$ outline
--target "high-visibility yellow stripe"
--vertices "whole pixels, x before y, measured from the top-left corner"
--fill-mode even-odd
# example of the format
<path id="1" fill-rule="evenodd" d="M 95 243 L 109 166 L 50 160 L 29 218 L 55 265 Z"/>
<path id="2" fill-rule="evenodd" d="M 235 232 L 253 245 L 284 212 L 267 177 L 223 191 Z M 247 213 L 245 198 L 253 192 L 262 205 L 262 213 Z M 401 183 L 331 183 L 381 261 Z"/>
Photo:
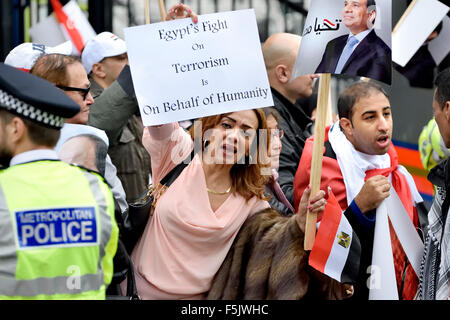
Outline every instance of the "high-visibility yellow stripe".
<path id="1" fill-rule="evenodd" d="M 105 295 L 105 287 L 111 281 L 113 270 L 113 257 L 117 249 L 118 229 L 114 219 L 114 204 L 111 192 L 99 176 L 58 161 L 39 161 L 31 163 L 14 166 L 0 172 L 0 261 L 0 296 L 6 296 L 10 298 L 45 299 L 66 299 L 67 297 L 85 299 L 103 299 Z M 21 250 L 16 238 L 15 212 L 20 210 L 48 208 L 50 203 L 56 207 L 80 207 L 88 205 L 95 208 L 97 231 L 97 243 L 90 246 L 66 247 L 41 247 Z M 50 185 L 48 181 L 55 182 Z"/>

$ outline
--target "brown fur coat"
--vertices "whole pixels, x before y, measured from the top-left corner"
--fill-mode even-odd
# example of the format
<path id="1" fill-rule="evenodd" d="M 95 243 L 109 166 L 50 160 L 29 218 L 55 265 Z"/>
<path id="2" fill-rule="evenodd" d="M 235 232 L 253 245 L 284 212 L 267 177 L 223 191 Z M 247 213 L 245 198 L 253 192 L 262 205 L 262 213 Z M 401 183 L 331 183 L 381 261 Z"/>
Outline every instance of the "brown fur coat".
<path id="1" fill-rule="evenodd" d="M 253 299 L 261 300 L 268 299 L 276 299 L 293 300 L 306 298 L 319 299 L 342 299 L 346 297 L 344 286 L 338 282 L 315 270 L 308 265 L 308 253 L 303 250 L 304 235 L 300 230 L 294 216 L 289 217 L 281 216 L 276 210 L 266 209 L 251 217 L 244 223 L 218 272 L 213 280 L 212 286 L 208 294 L 207 299 L 224 299 L 228 300 Z"/>

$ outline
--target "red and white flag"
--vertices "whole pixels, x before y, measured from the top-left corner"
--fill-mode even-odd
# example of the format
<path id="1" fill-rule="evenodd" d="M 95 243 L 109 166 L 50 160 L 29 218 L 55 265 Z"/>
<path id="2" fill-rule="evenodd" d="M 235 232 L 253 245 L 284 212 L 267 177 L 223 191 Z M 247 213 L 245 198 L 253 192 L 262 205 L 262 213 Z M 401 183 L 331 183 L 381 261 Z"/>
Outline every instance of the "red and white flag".
<path id="1" fill-rule="evenodd" d="M 309 257 L 309 265 L 317 270 L 342 283 L 355 283 L 358 275 L 360 262 L 361 248 L 359 240 L 342 211 L 340 206 L 333 193 L 330 192 L 325 210 L 321 220 L 312 250 Z"/>
<path id="2" fill-rule="evenodd" d="M 69 35 L 70 39 L 81 55 L 81 52 L 84 47 L 84 43 L 83 38 L 80 32 L 79 32 L 71 18 L 66 14 L 59 0 L 51 0 L 51 4 L 58 21 L 64 28 L 68 35 Z"/>

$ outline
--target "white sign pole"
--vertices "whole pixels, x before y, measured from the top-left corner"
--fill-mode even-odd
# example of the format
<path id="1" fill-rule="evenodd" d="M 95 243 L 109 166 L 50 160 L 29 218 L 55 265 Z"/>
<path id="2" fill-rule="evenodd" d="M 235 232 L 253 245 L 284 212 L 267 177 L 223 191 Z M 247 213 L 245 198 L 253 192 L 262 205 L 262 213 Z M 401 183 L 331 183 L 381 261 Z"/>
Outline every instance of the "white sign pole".
<path id="1" fill-rule="evenodd" d="M 330 86 L 331 74 L 320 74 L 316 117 L 314 133 L 313 155 L 312 153 L 311 165 L 310 182 L 311 189 L 310 198 L 314 196 L 320 189 L 322 166 L 324 142 L 325 130 L 327 114 L 327 109 L 329 109 L 329 105 L 328 100 L 330 96 Z M 304 250 L 311 250 L 314 244 L 316 231 L 317 213 L 311 213 L 308 209 L 306 218 L 304 244 Z"/>
<path id="2" fill-rule="evenodd" d="M 159 6 L 161 21 L 165 21 L 166 15 L 166 11 L 165 7 L 164 0 L 159 0 Z"/>
<path id="3" fill-rule="evenodd" d="M 149 6 L 150 8 L 149 1 L 149 0 L 145 0 L 145 22 L 146 24 L 150 24 L 150 13 Z"/>

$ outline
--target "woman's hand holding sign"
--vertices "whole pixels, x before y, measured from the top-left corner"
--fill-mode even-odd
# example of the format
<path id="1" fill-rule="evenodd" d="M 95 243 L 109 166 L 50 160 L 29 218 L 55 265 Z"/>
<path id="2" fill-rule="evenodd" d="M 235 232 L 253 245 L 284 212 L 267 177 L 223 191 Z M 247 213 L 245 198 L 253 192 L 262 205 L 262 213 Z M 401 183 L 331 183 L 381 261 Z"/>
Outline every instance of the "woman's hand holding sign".
<path id="1" fill-rule="evenodd" d="M 178 3 L 170 8 L 166 16 L 165 20 L 167 21 L 191 17 L 192 21 L 196 24 L 198 22 L 198 18 L 197 14 L 190 9 L 187 5 L 180 3 Z"/>

